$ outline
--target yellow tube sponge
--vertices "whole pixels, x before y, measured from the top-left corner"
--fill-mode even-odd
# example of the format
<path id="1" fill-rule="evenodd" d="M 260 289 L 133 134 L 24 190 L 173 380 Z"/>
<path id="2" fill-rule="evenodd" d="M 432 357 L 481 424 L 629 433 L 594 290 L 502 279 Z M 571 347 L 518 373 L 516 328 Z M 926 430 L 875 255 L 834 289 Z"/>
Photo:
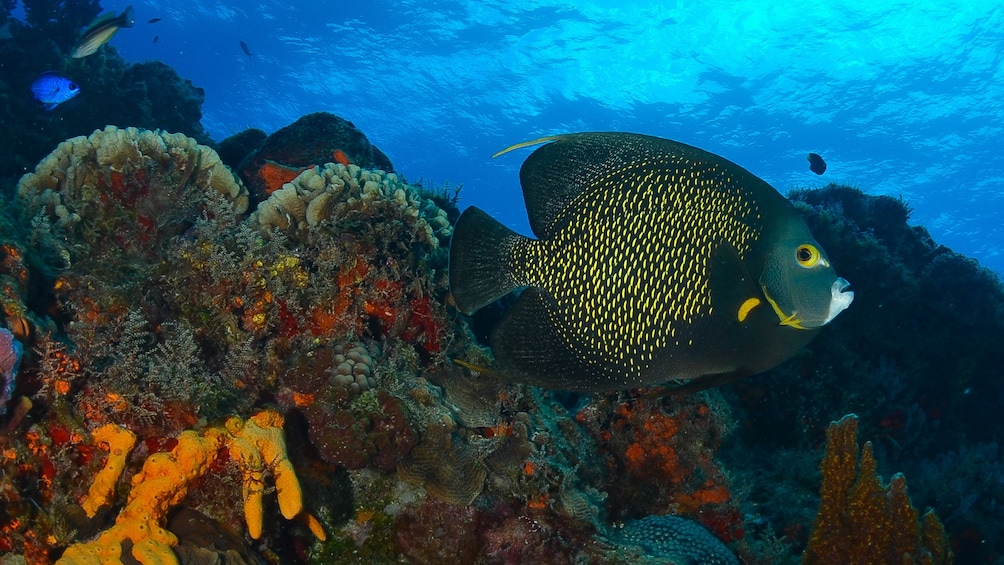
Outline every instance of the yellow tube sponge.
<path id="1" fill-rule="evenodd" d="M 107 504 L 112 503 L 116 484 L 124 469 L 127 455 L 135 445 L 136 437 L 133 432 L 114 424 L 107 424 L 93 431 L 92 438 L 97 445 L 107 445 L 109 453 L 106 464 L 95 478 L 89 490 L 87 497 L 82 506 L 88 517 L 94 517 L 98 509 Z"/>
<path id="2" fill-rule="evenodd" d="M 261 536 L 264 517 L 262 498 L 264 491 L 263 473 L 270 471 L 274 474 L 281 512 L 288 520 L 296 517 L 303 509 L 301 487 L 288 457 L 282 431 L 284 418 L 275 411 L 265 410 L 244 421 L 233 417 L 222 427 L 209 428 L 200 434 L 187 430 L 178 437 L 178 443 L 171 452 L 153 454 L 147 458 L 141 471 L 133 477 L 127 502 L 113 526 L 91 541 L 70 546 L 57 563 L 65 565 L 78 564 L 121 564 L 121 543 L 127 539 L 133 541 L 132 556 L 143 565 L 178 564 L 172 548 L 178 543 L 177 536 L 164 528 L 169 510 L 184 500 L 191 484 L 206 474 L 225 448 L 244 473 L 244 488 L 245 514 L 250 534 L 256 539 Z M 324 532 L 313 516 L 305 515 L 312 531 L 323 540 Z M 102 476 L 109 464 L 94 481 L 107 481 Z M 114 437 L 119 432 L 101 431 Z"/>
<path id="3" fill-rule="evenodd" d="M 245 515 L 250 535 L 256 539 L 260 538 L 263 521 L 262 494 L 264 490 L 263 471 L 269 469 L 274 476 L 280 510 L 285 518 L 292 519 L 303 510 L 302 491 L 291 463 L 288 458 L 282 430 L 284 423 L 282 416 L 274 411 L 262 411 L 244 422 L 237 418 L 231 418 L 225 425 L 233 438 L 229 445 L 230 454 L 238 462 L 244 473 L 243 493 L 245 502 Z"/>

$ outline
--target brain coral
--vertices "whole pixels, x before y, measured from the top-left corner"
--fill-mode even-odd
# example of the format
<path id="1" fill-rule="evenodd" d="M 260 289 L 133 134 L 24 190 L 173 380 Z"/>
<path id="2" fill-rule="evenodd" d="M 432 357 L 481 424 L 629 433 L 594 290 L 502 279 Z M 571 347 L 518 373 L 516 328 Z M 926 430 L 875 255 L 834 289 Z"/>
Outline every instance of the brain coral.
<path id="1" fill-rule="evenodd" d="M 622 545 L 640 547 L 648 556 L 663 560 L 672 565 L 739 565 L 739 559 L 730 549 L 707 530 L 695 522 L 674 515 L 663 515 L 648 517 L 628 523 L 615 536 Z"/>
<path id="2" fill-rule="evenodd" d="M 74 262 L 86 257 L 101 257 L 107 253 L 154 259 L 161 244 L 188 228 L 197 218 L 206 198 L 216 195 L 230 201 L 236 213 L 244 212 L 248 205 L 247 191 L 214 151 L 181 134 L 109 126 L 86 137 L 76 137 L 62 143 L 38 165 L 34 173 L 26 174 L 18 183 L 17 202 L 23 221 L 39 223 L 39 215 L 57 230 L 61 256 L 65 262 Z"/>

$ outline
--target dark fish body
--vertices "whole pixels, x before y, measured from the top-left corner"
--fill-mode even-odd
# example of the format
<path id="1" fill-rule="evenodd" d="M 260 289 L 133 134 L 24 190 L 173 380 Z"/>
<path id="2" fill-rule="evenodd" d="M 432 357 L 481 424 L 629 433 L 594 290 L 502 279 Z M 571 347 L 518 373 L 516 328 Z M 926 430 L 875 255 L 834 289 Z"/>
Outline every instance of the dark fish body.
<path id="1" fill-rule="evenodd" d="M 239 44 L 244 53 L 250 58 L 252 55 L 247 44 L 242 40 L 240 40 Z"/>
<path id="2" fill-rule="evenodd" d="M 158 17 L 155 17 L 148 20 L 148 24 L 153 24 L 158 22 L 161 21 L 162 18 Z"/>
<path id="3" fill-rule="evenodd" d="M 129 5 L 119 16 L 109 13 L 98 16 L 87 28 L 71 52 L 71 58 L 82 58 L 92 54 L 111 39 L 119 29 L 132 27 L 134 23 L 133 10 Z"/>
<path id="4" fill-rule="evenodd" d="M 79 86 L 73 81 L 52 72 L 45 72 L 31 84 L 31 88 L 34 98 L 43 103 L 46 111 L 50 111 L 60 104 L 76 96 L 80 91 Z"/>
<path id="5" fill-rule="evenodd" d="M 159 39 L 159 36 L 154 36 L 152 43 L 157 43 Z"/>
<path id="6" fill-rule="evenodd" d="M 772 187 L 736 164 L 695 147 L 655 137 L 623 133 L 583 133 L 550 137 L 510 148 L 550 141 L 530 154 L 519 171 L 534 239 L 516 234 L 475 207 L 466 209 L 457 222 L 450 251 L 450 285 L 458 309 L 470 313 L 517 288 L 526 288 L 493 333 L 491 342 L 497 365 L 490 370 L 511 380 L 550 388 L 585 391 L 620 390 L 678 380 L 718 382 L 766 370 L 791 356 L 851 302 L 852 296 L 793 206 Z"/>
<path id="7" fill-rule="evenodd" d="M 814 153 L 810 153 L 807 155 L 807 159 L 809 162 L 811 171 L 818 175 L 822 175 L 826 170 L 827 166 L 825 162 L 822 157 L 818 154 Z"/>

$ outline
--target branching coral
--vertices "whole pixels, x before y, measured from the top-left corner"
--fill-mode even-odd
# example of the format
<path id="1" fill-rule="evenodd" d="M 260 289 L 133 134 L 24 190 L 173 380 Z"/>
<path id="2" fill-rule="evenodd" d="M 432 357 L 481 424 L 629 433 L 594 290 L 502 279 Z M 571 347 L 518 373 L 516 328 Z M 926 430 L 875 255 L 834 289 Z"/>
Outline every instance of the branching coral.
<path id="1" fill-rule="evenodd" d="M 229 453 L 241 469 L 244 477 L 243 497 L 245 515 L 249 532 L 254 539 L 261 536 L 264 516 L 263 499 L 265 470 L 274 474 L 280 511 L 289 520 L 301 513 L 303 508 L 302 491 L 286 452 L 285 440 L 282 433 L 283 419 L 276 411 L 266 410 L 244 420 L 232 417 L 223 427 L 212 427 L 200 433 L 186 431 L 181 434 L 175 447 L 168 453 L 156 453 L 148 457 L 141 471 L 132 478 L 132 487 L 126 505 L 119 514 L 114 525 L 92 541 L 70 546 L 58 562 L 65 565 L 124 563 L 121 554 L 124 541 L 132 541 L 132 557 L 144 565 L 179 562 L 170 548 L 178 543 L 177 536 L 165 529 L 168 511 L 183 501 L 193 483 L 210 472 L 214 463 L 225 453 Z M 122 472 L 117 459 L 110 458 L 108 466 L 98 475 L 104 491 L 109 476 Z M 125 437 L 128 432 L 102 427 L 95 435 L 95 439 Z M 315 535 L 323 539 L 324 533 L 312 516 L 306 515 L 306 519 Z M 125 445 L 113 440 L 119 448 Z"/>
<path id="2" fill-rule="evenodd" d="M 813 531 L 803 557 L 804 565 L 820 564 L 913 563 L 938 565 L 952 563 L 953 559 L 944 528 L 932 510 L 925 513 L 922 524 L 918 524 L 918 513 L 911 503 L 903 474 L 896 474 L 886 486 L 878 476 L 870 442 L 866 442 L 860 453 L 857 446 L 857 417 L 852 414 L 830 424 L 827 433 L 827 448 L 821 467 L 823 477 L 820 508 L 813 525 Z"/>

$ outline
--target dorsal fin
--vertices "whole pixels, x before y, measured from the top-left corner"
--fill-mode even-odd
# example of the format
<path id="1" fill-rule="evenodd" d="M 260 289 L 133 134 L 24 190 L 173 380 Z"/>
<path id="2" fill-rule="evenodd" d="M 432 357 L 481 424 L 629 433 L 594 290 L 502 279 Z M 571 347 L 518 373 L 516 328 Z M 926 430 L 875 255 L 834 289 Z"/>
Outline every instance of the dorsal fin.
<path id="1" fill-rule="evenodd" d="M 518 144 L 499 152 L 496 156 L 515 149 L 541 143 L 548 143 L 536 149 L 524 162 L 519 173 L 531 227 L 537 237 L 543 239 L 555 236 L 574 215 L 581 202 L 604 208 L 600 213 L 616 213 L 628 207 L 645 205 L 641 199 L 624 197 L 626 190 L 637 188 L 637 182 L 653 174 L 688 171 L 706 179 L 702 185 L 714 190 L 726 184 L 738 187 L 745 186 L 757 198 L 770 201 L 783 199 L 774 189 L 741 167 L 703 150 L 680 142 L 639 134 L 619 132 L 591 132 L 549 136 Z M 683 179 L 678 183 L 669 183 L 664 180 L 652 184 L 662 190 L 674 191 L 683 186 Z"/>
<path id="2" fill-rule="evenodd" d="M 535 150 L 524 162 L 520 171 L 520 178 L 531 228 L 536 237 L 543 239 L 553 237 L 564 224 L 562 214 L 572 203 L 574 199 L 593 186 L 600 172 L 624 164 L 624 159 L 620 159 L 615 138 L 626 134 L 608 133 L 578 133 L 543 137 L 535 140 L 516 144 L 495 154 L 497 156 L 512 150 L 537 144 L 551 142 Z"/>

